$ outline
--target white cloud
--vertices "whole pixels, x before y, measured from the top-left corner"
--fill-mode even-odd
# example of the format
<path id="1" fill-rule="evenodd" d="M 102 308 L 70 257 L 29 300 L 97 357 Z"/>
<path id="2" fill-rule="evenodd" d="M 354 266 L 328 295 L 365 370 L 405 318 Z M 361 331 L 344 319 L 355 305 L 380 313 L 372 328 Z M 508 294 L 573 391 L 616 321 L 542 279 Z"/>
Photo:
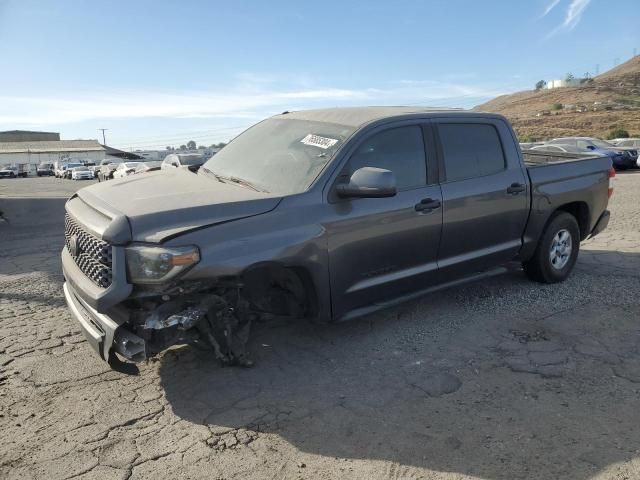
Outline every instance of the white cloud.
<path id="1" fill-rule="evenodd" d="M 585 10 L 592 0 L 572 0 L 566 12 L 565 18 L 561 25 L 560 25 L 546 35 L 544 39 L 548 39 L 561 32 L 568 32 L 574 29 L 579 23 Z"/>
<path id="2" fill-rule="evenodd" d="M 252 89 L 248 92 L 236 91 L 227 93 L 220 91 L 187 93 L 139 92 L 112 92 L 100 95 L 64 95 L 31 97 L 0 95 L 0 129 L 8 128 L 60 126 L 83 121 L 104 119 L 181 118 L 240 118 L 251 119 L 282 110 L 347 105 L 403 103 L 408 104 L 426 104 L 445 101 L 449 102 L 470 97 L 491 97 L 503 91 L 450 83 L 419 80 L 399 81 L 384 88 L 349 89 L 337 88 L 317 88 L 311 89 L 256 91 Z"/>
<path id="3" fill-rule="evenodd" d="M 541 17 L 545 17 L 547 15 L 559 4 L 561 0 L 552 0 L 547 6 L 544 11 Z"/>

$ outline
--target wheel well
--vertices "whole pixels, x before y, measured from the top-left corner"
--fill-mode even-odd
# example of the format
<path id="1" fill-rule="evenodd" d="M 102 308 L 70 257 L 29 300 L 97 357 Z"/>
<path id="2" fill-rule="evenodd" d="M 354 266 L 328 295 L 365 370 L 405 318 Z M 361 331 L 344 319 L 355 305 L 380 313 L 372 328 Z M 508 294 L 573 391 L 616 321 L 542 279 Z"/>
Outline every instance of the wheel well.
<path id="1" fill-rule="evenodd" d="M 316 317 L 318 310 L 318 300 L 314 285 L 310 275 L 304 268 L 292 267 L 286 267 L 277 263 L 263 263 L 248 268 L 242 273 L 243 294 L 252 305 L 259 310 L 268 313 L 297 317 Z"/>
<path id="2" fill-rule="evenodd" d="M 581 240 L 585 239 L 589 233 L 589 208 L 587 204 L 583 202 L 573 202 L 561 206 L 555 211 L 562 211 L 566 212 L 570 214 L 575 218 L 579 225 L 580 231 Z"/>

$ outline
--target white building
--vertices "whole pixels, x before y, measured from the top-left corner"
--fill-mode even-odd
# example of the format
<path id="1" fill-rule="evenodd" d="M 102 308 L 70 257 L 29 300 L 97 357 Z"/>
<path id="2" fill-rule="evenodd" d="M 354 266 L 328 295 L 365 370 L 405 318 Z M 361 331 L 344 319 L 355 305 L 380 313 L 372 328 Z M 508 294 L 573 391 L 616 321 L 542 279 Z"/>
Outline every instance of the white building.
<path id="1" fill-rule="evenodd" d="M 29 171 L 34 171 L 36 166 L 41 163 L 52 163 L 67 157 L 78 159 L 86 160 L 98 163 L 105 158 L 105 148 L 96 140 L 58 140 L 56 141 L 34 141 L 4 142 L 0 141 L 0 166 L 13 165 L 13 166 L 24 165 L 29 165 Z"/>
<path id="2" fill-rule="evenodd" d="M 563 79 L 565 80 L 558 79 L 552 80 L 548 80 L 544 88 L 547 89 L 563 88 L 568 87 L 579 87 L 582 83 L 582 79 L 574 79 L 569 80 Z"/>

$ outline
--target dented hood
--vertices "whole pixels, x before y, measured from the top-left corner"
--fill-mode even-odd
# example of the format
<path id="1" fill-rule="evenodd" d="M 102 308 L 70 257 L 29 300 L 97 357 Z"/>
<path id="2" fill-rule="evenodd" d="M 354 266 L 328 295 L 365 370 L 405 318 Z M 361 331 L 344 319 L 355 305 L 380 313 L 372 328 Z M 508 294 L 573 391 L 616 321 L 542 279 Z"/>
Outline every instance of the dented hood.
<path id="1" fill-rule="evenodd" d="M 96 208 L 101 207 L 123 215 L 127 218 L 133 241 L 160 242 L 170 237 L 195 229 L 265 213 L 275 208 L 282 197 L 253 190 L 237 184 L 219 182 L 215 178 L 199 174 L 195 174 L 186 169 L 173 169 L 157 172 L 140 174 L 97 184 L 81 189 L 77 194 L 85 203 Z"/>

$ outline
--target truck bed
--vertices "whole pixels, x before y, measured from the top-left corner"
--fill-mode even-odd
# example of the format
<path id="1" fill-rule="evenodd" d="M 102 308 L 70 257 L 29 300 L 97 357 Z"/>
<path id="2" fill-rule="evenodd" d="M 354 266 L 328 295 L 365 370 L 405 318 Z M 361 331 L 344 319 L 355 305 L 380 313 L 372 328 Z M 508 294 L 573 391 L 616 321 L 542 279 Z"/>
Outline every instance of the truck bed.
<path id="1" fill-rule="evenodd" d="M 589 159 L 602 158 L 595 155 L 589 155 L 573 153 L 553 152 L 547 152 L 536 150 L 522 150 L 523 161 L 527 167 L 535 167 L 552 163 L 562 163 L 586 160 Z"/>

